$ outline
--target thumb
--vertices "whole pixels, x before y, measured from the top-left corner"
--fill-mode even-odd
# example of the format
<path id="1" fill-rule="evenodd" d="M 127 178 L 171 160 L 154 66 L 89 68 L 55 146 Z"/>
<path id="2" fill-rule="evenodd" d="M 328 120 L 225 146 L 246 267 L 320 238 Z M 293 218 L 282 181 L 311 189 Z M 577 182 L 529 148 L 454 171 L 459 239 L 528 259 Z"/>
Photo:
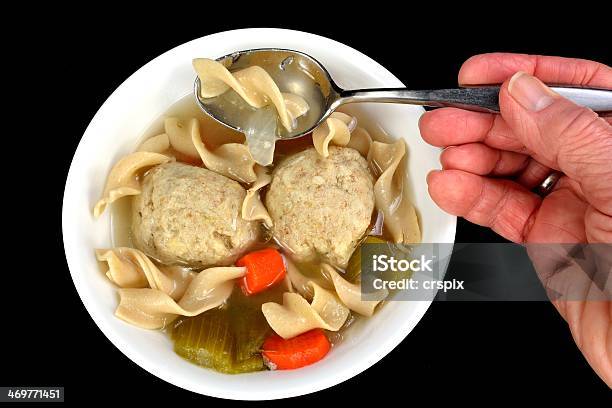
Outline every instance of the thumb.
<path id="1" fill-rule="evenodd" d="M 612 178 L 612 126 L 591 110 L 575 104 L 556 93 L 535 77 L 519 71 L 503 84 L 500 93 L 500 110 L 502 116 L 514 135 L 539 162 L 564 173 L 569 177 L 579 182 L 589 202 L 605 214 L 612 214 L 612 187 L 609 182 Z"/>

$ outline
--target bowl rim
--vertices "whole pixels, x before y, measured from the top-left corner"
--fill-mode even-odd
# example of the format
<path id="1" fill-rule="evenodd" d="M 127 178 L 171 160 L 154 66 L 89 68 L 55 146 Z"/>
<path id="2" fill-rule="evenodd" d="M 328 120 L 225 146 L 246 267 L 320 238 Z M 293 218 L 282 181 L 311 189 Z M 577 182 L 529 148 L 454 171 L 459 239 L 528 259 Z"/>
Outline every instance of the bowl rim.
<path id="1" fill-rule="evenodd" d="M 361 373 L 379 361 L 397 347 L 423 317 L 432 301 L 415 301 L 414 319 L 407 319 L 403 326 L 397 327 L 390 336 L 371 353 L 358 359 L 352 364 L 336 372 L 331 376 L 312 382 L 303 381 L 301 385 L 288 389 L 275 390 L 267 395 L 249 395 L 239 390 L 231 393 L 225 390 L 219 390 L 201 383 L 191 383 L 179 382 L 155 365 L 150 357 L 141 354 L 134 348 L 124 342 L 111 326 L 93 312 L 95 308 L 87 297 L 83 295 L 85 291 L 81 287 L 79 274 L 75 272 L 79 267 L 76 261 L 71 243 L 67 241 L 66 230 L 71 217 L 67 210 L 67 198 L 75 171 L 74 163 L 76 158 L 82 150 L 91 128 L 95 126 L 106 107 L 114 102 L 121 90 L 139 74 L 170 54 L 175 53 L 182 48 L 186 48 L 199 41 L 233 35 L 266 35 L 270 36 L 297 35 L 304 36 L 322 43 L 340 47 L 375 67 L 390 83 L 394 82 L 396 86 L 403 86 L 401 81 L 380 64 L 361 52 L 347 45 L 326 37 L 302 31 L 274 28 L 247 28 L 220 32 L 197 38 L 176 46 L 156 57 L 138 69 L 117 87 L 108 97 L 96 112 L 82 135 L 70 164 L 62 199 L 62 237 L 67 263 L 75 289 L 85 308 L 98 327 L 117 349 L 139 366 L 151 374 L 178 387 L 200 394 L 227 399 L 246 400 L 270 400 L 298 396 L 313 393 L 341 383 Z M 456 217 L 452 217 L 452 224 L 452 242 L 454 242 L 456 229 Z"/>

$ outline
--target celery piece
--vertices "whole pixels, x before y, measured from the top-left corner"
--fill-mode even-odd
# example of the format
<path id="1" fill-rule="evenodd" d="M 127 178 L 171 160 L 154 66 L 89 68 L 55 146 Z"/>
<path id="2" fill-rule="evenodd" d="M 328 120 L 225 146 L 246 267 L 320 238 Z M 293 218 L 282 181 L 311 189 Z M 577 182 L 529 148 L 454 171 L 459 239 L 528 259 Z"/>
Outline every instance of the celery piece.
<path id="1" fill-rule="evenodd" d="M 246 296 L 238 290 L 233 293 L 228 303 L 228 312 L 230 316 L 230 326 L 235 336 L 235 358 L 237 362 L 250 359 L 255 355 L 259 355 L 263 343 L 266 337 L 272 332 L 261 310 L 261 304 L 269 302 L 274 302 L 281 303 L 284 290 L 283 285 L 278 285 L 256 295 Z"/>
<path id="2" fill-rule="evenodd" d="M 264 367 L 261 355 L 253 354 L 244 360 L 236 360 L 236 337 L 230 323 L 230 316 L 227 309 L 214 309 L 197 316 L 184 319 L 176 324 L 172 332 L 172 336 L 175 341 L 174 348 L 176 353 L 197 364 L 224 373 L 232 374 L 262 370 Z"/>
<path id="3" fill-rule="evenodd" d="M 193 318 L 187 318 L 183 320 L 177 325 L 173 331 L 173 337 L 175 341 L 174 349 L 179 355 L 199 365 L 211 368 L 221 372 L 226 372 L 231 371 L 233 360 L 232 358 L 234 341 L 229 329 L 226 312 L 217 308 L 216 310 L 211 310 Z"/>

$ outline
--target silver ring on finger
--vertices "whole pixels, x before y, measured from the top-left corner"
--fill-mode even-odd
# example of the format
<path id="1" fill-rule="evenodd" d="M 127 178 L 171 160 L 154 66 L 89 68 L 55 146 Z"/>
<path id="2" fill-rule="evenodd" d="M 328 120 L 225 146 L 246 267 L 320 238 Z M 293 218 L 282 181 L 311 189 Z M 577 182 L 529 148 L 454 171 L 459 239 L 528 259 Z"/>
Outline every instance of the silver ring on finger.
<path id="1" fill-rule="evenodd" d="M 535 188 L 537 194 L 543 197 L 547 196 L 552 191 L 563 174 L 559 172 L 553 172 L 545 178 L 539 186 Z"/>

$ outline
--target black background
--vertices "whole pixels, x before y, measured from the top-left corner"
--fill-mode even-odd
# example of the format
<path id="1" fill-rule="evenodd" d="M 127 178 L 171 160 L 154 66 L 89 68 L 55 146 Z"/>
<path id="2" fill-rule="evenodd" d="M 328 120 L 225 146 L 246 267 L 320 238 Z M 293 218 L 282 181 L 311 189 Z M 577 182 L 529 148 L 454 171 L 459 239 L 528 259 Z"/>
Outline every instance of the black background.
<path id="1" fill-rule="evenodd" d="M 6 65 L 24 75 L 14 83 L 19 104 L 5 119 L 9 126 L 3 138 L 9 153 L 3 164 L 27 163 L 3 175 L 8 189 L 2 196 L 10 208 L 5 217 L 7 231 L 13 239 L 5 243 L 2 309 L 6 312 L 2 333 L 2 361 L 0 365 L 0 385 L 65 385 L 67 402 L 98 401 L 105 404 L 120 401 L 156 402 L 163 398 L 173 402 L 220 403 L 225 401 L 200 396 L 169 385 L 134 365 L 105 338 L 84 309 L 70 278 L 64 257 L 61 233 L 61 202 L 66 174 L 79 139 L 100 105 L 129 75 L 156 56 L 191 39 L 224 30 L 252 26 L 279 26 L 313 32 L 338 40 L 372 57 L 413 88 L 454 87 L 460 64 L 471 55 L 491 51 L 508 51 L 590 58 L 610 64 L 610 36 L 604 21 L 597 21 L 598 11 L 583 16 L 578 10 L 567 23 L 552 14 L 541 18 L 518 6 L 477 18 L 474 9 L 457 10 L 453 18 L 442 19 L 438 12 L 397 11 L 392 21 L 371 11 L 371 6 L 349 6 L 330 15 L 316 12 L 296 23 L 299 10 L 288 10 L 291 18 L 223 20 L 220 14 L 203 4 L 190 10 L 166 10 L 157 15 L 129 14 L 118 8 L 107 14 L 97 9 L 39 11 L 37 20 L 28 19 L 26 28 L 37 39 L 16 33 L 5 37 L 13 57 Z M 609 390 L 590 369 L 573 342 L 566 325 L 551 305 L 544 302 L 502 303 L 434 302 L 423 320 L 395 350 L 366 372 L 330 389 L 303 398 L 310 404 L 334 398 L 353 399 L 368 395 L 374 401 L 391 401 L 382 392 L 396 393 L 395 401 L 408 404 L 419 398 L 434 403 L 447 397 L 454 401 L 495 403 L 516 398 L 531 402 L 538 397 L 550 402 L 574 396 L 591 403 L 598 397 L 608 397 Z M 457 242 L 497 242 L 503 240 L 490 231 L 459 220 Z M 588 18 L 592 23 L 576 28 L 575 21 Z"/>

